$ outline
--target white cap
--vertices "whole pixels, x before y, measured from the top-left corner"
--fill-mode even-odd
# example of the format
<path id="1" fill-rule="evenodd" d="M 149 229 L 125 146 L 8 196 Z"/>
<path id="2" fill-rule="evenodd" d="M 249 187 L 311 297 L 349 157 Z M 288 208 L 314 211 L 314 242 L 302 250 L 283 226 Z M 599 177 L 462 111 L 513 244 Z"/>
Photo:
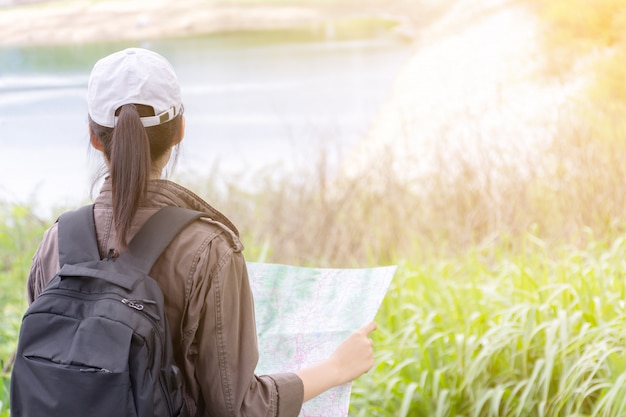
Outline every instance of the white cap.
<path id="1" fill-rule="evenodd" d="M 116 119 L 115 112 L 122 106 L 126 104 L 138 104 L 150 106 L 155 110 L 155 116 L 141 118 L 144 127 L 156 126 L 172 119 L 180 113 L 182 108 L 182 102 L 179 83 L 173 68 L 169 62 L 162 56 L 152 51 L 139 48 L 130 48 L 112 54 L 99 60 L 95 65 L 91 73 L 88 84 L 87 93 L 88 112 L 94 122 L 105 127 L 115 127 Z"/>

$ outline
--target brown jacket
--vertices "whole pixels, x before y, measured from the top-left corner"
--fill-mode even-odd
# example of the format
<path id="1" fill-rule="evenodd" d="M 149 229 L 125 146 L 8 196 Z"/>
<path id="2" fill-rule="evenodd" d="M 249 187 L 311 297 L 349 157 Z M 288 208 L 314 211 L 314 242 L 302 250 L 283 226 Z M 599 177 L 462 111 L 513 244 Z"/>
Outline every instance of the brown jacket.
<path id="1" fill-rule="evenodd" d="M 133 236 L 150 216 L 159 208 L 166 205 L 179 206 L 210 213 L 211 219 L 204 218 L 195 222 L 178 235 L 155 264 L 151 272 L 163 291 L 166 301 L 166 310 L 173 337 L 176 359 L 184 374 L 186 402 L 191 415 L 218 416 L 298 416 L 302 405 L 304 387 L 298 376 L 292 373 L 256 376 L 254 372 L 258 359 L 258 352 L 253 302 L 246 266 L 237 230 L 228 219 L 190 191 L 170 181 L 156 180 L 150 183 L 148 197 L 137 212 L 129 238 Z M 46 233 L 34 257 L 28 281 L 29 300 L 34 300 L 59 269 L 56 223 Z M 104 258 L 115 243 L 115 232 L 112 227 L 111 184 L 106 180 L 95 202 L 95 220 L 100 254 Z"/>

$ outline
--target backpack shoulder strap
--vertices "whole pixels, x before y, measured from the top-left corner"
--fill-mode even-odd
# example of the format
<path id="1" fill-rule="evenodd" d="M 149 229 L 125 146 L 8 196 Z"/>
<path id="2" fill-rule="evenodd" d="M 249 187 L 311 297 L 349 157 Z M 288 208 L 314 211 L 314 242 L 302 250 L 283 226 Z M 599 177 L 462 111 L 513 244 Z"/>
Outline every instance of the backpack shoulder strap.
<path id="1" fill-rule="evenodd" d="M 93 209 L 93 204 L 81 207 L 77 210 L 65 213 L 60 216 L 58 220 L 58 230 L 59 260 L 61 268 L 65 264 L 73 264 L 95 260 L 99 260 L 100 258 L 97 242 Z"/>
<path id="2" fill-rule="evenodd" d="M 197 219 L 204 216 L 209 216 L 205 213 L 201 212 L 174 206 L 167 206 L 162 208 L 150 217 L 131 241 L 126 252 L 122 253 L 117 261 L 129 262 L 142 271 L 147 274 L 163 251 L 168 247 L 171 242 L 178 234 L 183 229 Z"/>

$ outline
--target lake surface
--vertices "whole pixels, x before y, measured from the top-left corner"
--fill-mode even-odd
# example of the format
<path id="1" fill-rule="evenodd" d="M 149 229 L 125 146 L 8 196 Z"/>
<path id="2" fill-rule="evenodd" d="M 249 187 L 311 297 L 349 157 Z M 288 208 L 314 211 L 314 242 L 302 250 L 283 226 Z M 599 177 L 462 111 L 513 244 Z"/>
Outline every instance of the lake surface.
<path id="1" fill-rule="evenodd" d="M 210 175 L 249 182 L 249 174 L 264 167 L 287 175 L 304 166 L 313 165 L 320 148 L 329 149 L 333 155 L 346 154 L 365 132 L 379 108 L 389 95 L 394 78 L 410 53 L 410 45 L 391 39 L 291 41 L 274 36 L 268 39 L 255 33 L 187 39 L 169 40 L 141 44 L 125 43 L 54 47 L 0 48 L 0 200 L 34 204 L 42 214 L 54 206 L 79 204 L 88 201 L 93 175 L 100 163 L 100 157 L 88 147 L 85 94 L 88 75 L 95 61 L 106 54 L 130 46 L 141 46 L 153 49 L 167 57 L 176 69 L 181 85 L 187 123 L 186 133 L 175 173 L 179 176 L 192 175 L 202 178 Z"/>

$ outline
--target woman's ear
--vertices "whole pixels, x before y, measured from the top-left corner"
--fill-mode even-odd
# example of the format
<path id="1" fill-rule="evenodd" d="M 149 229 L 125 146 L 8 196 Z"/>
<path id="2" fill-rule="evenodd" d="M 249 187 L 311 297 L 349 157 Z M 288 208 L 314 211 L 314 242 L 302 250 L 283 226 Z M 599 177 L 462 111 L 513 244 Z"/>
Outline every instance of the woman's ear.
<path id="1" fill-rule="evenodd" d="M 90 126 L 89 127 L 90 144 L 97 150 L 101 152 L 104 152 L 104 146 L 100 140 L 93 132 Z"/>

